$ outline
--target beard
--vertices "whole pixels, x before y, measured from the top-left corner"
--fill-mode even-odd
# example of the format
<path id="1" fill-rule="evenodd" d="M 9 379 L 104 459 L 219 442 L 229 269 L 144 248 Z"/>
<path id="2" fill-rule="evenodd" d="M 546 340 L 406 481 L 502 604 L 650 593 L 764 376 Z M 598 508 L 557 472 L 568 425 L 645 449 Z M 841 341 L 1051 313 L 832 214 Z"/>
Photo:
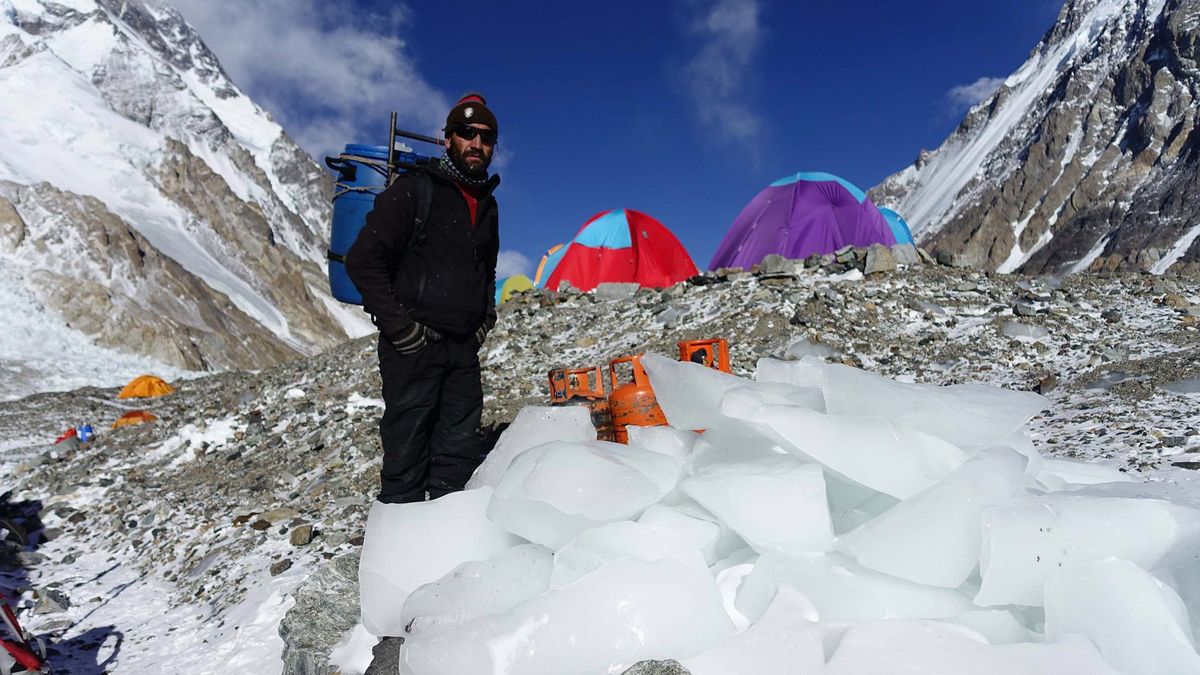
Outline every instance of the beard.
<path id="1" fill-rule="evenodd" d="M 469 147 L 460 152 L 452 144 L 447 153 L 456 168 L 465 176 L 472 179 L 487 179 L 491 158 L 479 150 Z M 473 166 L 466 161 L 466 157 L 478 158 L 482 162 Z"/>

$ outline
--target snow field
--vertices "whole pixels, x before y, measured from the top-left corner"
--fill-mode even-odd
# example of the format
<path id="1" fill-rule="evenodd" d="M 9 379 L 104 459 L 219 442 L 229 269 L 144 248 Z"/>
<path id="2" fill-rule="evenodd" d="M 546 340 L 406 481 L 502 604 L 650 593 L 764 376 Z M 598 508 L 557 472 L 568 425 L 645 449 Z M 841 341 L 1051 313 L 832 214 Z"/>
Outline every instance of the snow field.
<path id="1" fill-rule="evenodd" d="M 1200 673 L 1194 638 L 1200 592 L 1200 484 L 1180 481 L 1141 483 L 1110 467 L 1040 457 L 1022 429 L 1049 402 L 1036 395 L 981 385 L 932 386 L 903 383 L 811 358 L 796 362 L 761 361 L 753 381 L 648 354 L 644 363 L 671 427 L 635 430 L 628 446 L 594 441 L 583 408 L 525 408 L 463 492 L 421 504 L 375 505 L 369 515 L 360 571 L 363 624 L 376 635 L 404 636 L 400 670 L 417 675 L 461 673 L 620 673 L 641 659 L 678 659 L 695 675 L 779 672 L 832 673 Z M 361 672 L 363 656 L 346 647 L 337 657 L 347 672 Z"/>

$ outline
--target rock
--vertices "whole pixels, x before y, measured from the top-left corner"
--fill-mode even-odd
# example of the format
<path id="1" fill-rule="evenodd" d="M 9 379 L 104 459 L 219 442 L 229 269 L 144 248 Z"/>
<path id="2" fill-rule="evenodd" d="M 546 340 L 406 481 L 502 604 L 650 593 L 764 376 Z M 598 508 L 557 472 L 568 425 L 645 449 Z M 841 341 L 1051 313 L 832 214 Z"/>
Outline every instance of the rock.
<path id="1" fill-rule="evenodd" d="M 292 530 L 289 539 L 290 543 L 294 546 L 304 546 L 310 543 L 313 537 L 313 529 L 312 525 L 302 525 Z"/>
<path id="2" fill-rule="evenodd" d="M 1191 306 L 1192 303 L 1184 297 L 1177 294 L 1172 293 L 1164 296 L 1161 303 L 1173 309 L 1185 309 Z"/>
<path id="3" fill-rule="evenodd" d="M 1049 330 L 1040 326 L 1024 324 L 1013 321 L 1003 321 L 1000 326 L 1000 333 L 1006 337 L 1017 338 L 1023 338 L 1036 340 L 1049 336 Z"/>
<path id="4" fill-rule="evenodd" d="M 1121 313 L 1115 309 L 1109 309 L 1101 313 L 1101 318 L 1108 323 L 1119 323 L 1121 319 Z"/>
<path id="5" fill-rule="evenodd" d="M 892 246 L 890 250 L 897 263 L 907 265 L 917 265 L 922 263 L 922 259 L 919 252 L 919 249 L 912 244 L 897 244 Z"/>
<path id="6" fill-rule="evenodd" d="M 47 589 L 38 591 L 38 599 L 31 613 L 36 615 L 57 613 L 62 612 L 70 608 L 71 604 L 68 597 L 60 591 L 53 589 Z"/>
<path id="7" fill-rule="evenodd" d="M 880 244 L 874 244 L 868 250 L 865 263 L 864 274 L 868 275 L 876 273 L 883 273 L 895 271 L 898 265 L 897 260 L 890 249 Z"/>
<path id="8" fill-rule="evenodd" d="M 400 651 L 404 641 L 404 637 L 384 637 L 372 648 L 372 661 L 362 675 L 392 675 L 398 672 Z"/>
<path id="9" fill-rule="evenodd" d="M 1165 436 L 1160 439 L 1160 442 L 1163 447 L 1181 447 L 1187 444 L 1187 436 L 1173 435 L 1171 436 Z"/>
<path id="10" fill-rule="evenodd" d="M 579 338 L 576 342 L 576 346 L 580 348 L 588 348 L 596 345 L 600 341 L 594 336 L 589 335 Z"/>
<path id="11" fill-rule="evenodd" d="M 1036 306 L 1027 302 L 1018 302 L 1013 306 L 1013 311 L 1016 316 L 1027 317 L 1035 316 L 1038 312 Z"/>
<path id="12" fill-rule="evenodd" d="M 284 643 L 282 655 L 285 675 L 331 675 L 338 670 L 328 663 L 330 650 L 341 640 L 343 635 L 358 623 L 360 615 L 358 588 L 358 572 L 359 554 L 353 553 L 333 558 L 302 582 L 292 594 L 295 602 L 280 622 L 278 632 Z"/>
<path id="13" fill-rule="evenodd" d="M 272 524 L 268 521 L 263 519 L 259 519 L 251 523 L 250 527 L 257 531 L 264 531 L 270 528 Z"/>
<path id="14" fill-rule="evenodd" d="M 834 256 L 835 261 L 839 263 L 852 263 L 857 259 L 857 254 L 853 246 L 849 246 L 849 245 L 835 251 Z"/>
<path id="15" fill-rule="evenodd" d="M 296 509 L 285 507 L 264 512 L 258 515 L 259 519 L 265 521 L 271 525 L 296 517 L 300 514 Z"/>
<path id="16" fill-rule="evenodd" d="M 637 663 L 622 673 L 622 675 L 692 675 L 678 661 L 672 660 L 659 661 L 653 660 L 645 660 Z"/>
<path id="17" fill-rule="evenodd" d="M 796 272 L 796 263 L 778 254 L 770 254 L 765 256 L 759 265 L 760 270 L 759 273 L 762 278 L 794 277 Z"/>
<path id="18" fill-rule="evenodd" d="M 269 569 L 271 576 L 278 576 L 292 567 L 293 563 L 290 559 L 285 558 L 272 564 Z"/>
<path id="19" fill-rule="evenodd" d="M 944 315 L 947 315 L 945 308 L 935 303 L 914 299 L 909 299 L 906 304 L 909 308 L 920 312 Z"/>
<path id="20" fill-rule="evenodd" d="M 594 291 L 594 296 L 597 301 L 616 301 L 627 300 L 634 297 L 640 288 L 640 284 L 636 283 L 606 282 L 598 285 Z"/>
<path id="21" fill-rule="evenodd" d="M 1034 392 L 1043 395 L 1057 388 L 1059 382 L 1057 376 L 1053 375 L 1047 375 L 1040 380 L 1033 388 Z"/>

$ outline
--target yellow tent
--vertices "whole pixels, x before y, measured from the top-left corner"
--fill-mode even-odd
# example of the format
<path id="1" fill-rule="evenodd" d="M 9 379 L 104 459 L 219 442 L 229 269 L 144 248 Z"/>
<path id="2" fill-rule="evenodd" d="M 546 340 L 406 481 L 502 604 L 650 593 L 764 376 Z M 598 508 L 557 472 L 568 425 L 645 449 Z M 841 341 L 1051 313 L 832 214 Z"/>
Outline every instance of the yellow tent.
<path id="1" fill-rule="evenodd" d="M 118 395 L 118 399 L 133 398 L 149 398 L 161 396 L 171 393 L 175 390 L 162 379 L 152 375 L 142 375 L 135 378 L 126 385 Z"/>
<path id="2" fill-rule="evenodd" d="M 117 419 L 112 426 L 113 429 L 128 425 L 133 425 L 150 422 L 159 419 L 154 415 L 144 410 L 130 411 Z"/>
<path id="3" fill-rule="evenodd" d="M 532 281 L 526 276 L 522 274 L 519 274 L 505 278 L 497 290 L 497 305 L 506 302 L 515 293 L 531 290 L 534 287 Z"/>

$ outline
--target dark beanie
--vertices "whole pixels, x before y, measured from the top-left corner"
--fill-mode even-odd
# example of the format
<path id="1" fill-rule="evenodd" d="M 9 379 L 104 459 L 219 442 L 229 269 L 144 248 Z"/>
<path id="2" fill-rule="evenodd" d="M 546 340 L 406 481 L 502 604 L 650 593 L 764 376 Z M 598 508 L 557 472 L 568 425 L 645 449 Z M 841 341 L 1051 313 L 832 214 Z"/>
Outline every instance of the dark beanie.
<path id="1" fill-rule="evenodd" d="M 498 126 L 495 115 L 489 110 L 483 95 L 476 92 L 468 92 L 462 96 L 448 114 L 444 131 L 449 134 L 451 129 L 458 124 L 485 124 L 498 133 Z"/>

